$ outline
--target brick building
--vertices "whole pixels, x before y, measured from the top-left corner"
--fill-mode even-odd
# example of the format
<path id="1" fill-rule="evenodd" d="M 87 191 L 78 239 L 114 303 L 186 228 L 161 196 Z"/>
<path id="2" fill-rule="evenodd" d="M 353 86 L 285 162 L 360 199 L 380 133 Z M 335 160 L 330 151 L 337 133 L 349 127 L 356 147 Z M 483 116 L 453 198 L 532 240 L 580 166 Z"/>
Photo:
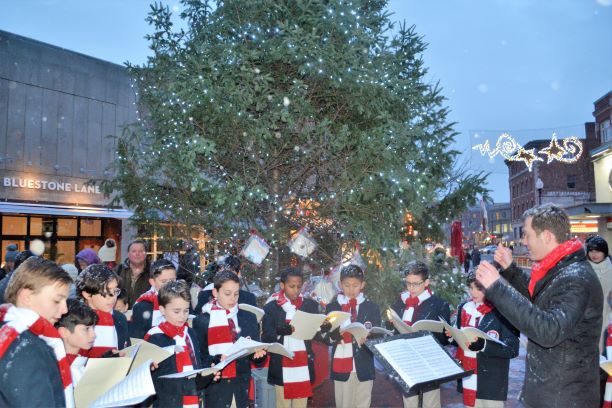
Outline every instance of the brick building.
<path id="1" fill-rule="evenodd" d="M 509 171 L 510 204 L 513 234 L 513 240 L 519 240 L 522 233 L 522 226 L 521 217 L 525 210 L 542 203 L 554 203 L 566 208 L 593 202 L 595 198 L 595 185 L 593 169 L 588 152 L 598 144 L 594 123 L 585 123 L 585 130 L 586 138 L 579 139 L 582 144 L 582 153 L 579 159 L 573 163 L 566 163 L 558 161 L 546 162 L 546 156 L 538 152 L 552 144 L 550 139 L 534 140 L 523 146 L 525 150 L 534 149 L 535 154 L 545 161 L 534 161 L 531 172 L 523 161 L 505 161 Z M 562 136 L 557 140 L 562 143 Z M 537 184 L 539 179 L 542 184 Z"/>

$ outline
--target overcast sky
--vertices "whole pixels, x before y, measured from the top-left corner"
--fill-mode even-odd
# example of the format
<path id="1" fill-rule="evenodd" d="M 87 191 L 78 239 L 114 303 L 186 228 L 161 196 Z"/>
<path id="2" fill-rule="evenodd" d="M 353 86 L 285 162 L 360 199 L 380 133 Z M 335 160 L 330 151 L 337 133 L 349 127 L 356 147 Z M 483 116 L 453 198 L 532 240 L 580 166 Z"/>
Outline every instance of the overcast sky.
<path id="1" fill-rule="evenodd" d="M 508 132 L 523 144 L 532 139 L 547 139 L 556 131 L 559 138 L 570 136 L 584 137 L 584 122 L 592 121 L 593 102 L 612 89 L 612 0 L 390 0 L 389 5 L 393 20 L 414 24 L 429 46 L 423 57 L 429 69 L 428 81 L 439 82 L 452 112 L 450 117 L 459 132 L 455 147 L 463 153 L 459 161 L 470 169 L 491 172 L 488 185 L 496 202 L 507 202 L 509 198 L 507 169 L 500 158 L 486 159 L 470 147 L 488 140 L 493 145 L 501 133 Z M 120 64 L 129 61 L 135 63 L 144 62 L 149 51 L 143 36 L 151 30 L 144 20 L 151 2 L 144 0 L 0 0 L 0 29 Z M 182 10 L 179 1 L 163 1 L 176 11 Z"/>

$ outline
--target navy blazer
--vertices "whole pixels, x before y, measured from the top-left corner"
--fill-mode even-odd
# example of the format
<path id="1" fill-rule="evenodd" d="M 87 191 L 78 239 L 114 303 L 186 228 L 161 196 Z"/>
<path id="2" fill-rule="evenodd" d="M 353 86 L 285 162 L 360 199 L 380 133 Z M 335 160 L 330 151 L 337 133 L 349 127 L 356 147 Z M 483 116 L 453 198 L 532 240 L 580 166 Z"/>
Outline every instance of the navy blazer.
<path id="1" fill-rule="evenodd" d="M 132 320 L 128 323 L 129 329 L 129 336 L 132 338 L 137 338 L 142 339 L 152 327 L 153 309 L 153 303 L 146 301 L 140 301 L 133 306 L 132 313 Z"/>
<path id="2" fill-rule="evenodd" d="M 355 369 L 359 381 L 363 381 L 374 380 L 375 376 L 375 371 L 373 358 L 373 354 L 365 345 L 360 347 L 355 339 L 353 338 L 352 344 Z M 372 327 L 381 325 L 381 315 L 379 306 L 376 303 L 366 300 L 359 305 L 357 315 L 357 322 L 363 323 L 370 322 Z M 347 381 L 351 373 L 337 373 L 333 371 L 333 358 L 338 343 L 332 341 L 329 335 L 323 337 L 328 341 L 328 343 L 333 345 L 331 357 L 332 370 L 330 370 L 332 379 L 339 381 Z M 327 305 L 326 312 L 339 311 L 343 309 L 336 299 Z"/>
<path id="3" fill-rule="evenodd" d="M 203 306 L 207 304 L 212 296 L 212 290 L 201 290 L 198 295 L 198 301 L 196 306 L 194 310 L 196 314 L 201 314 Z M 240 289 L 239 292 L 238 303 L 242 303 L 249 304 L 253 306 L 257 306 L 256 302 L 256 298 L 254 294 L 250 292 Z"/>
<path id="4" fill-rule="evenodd" d="M 172 356 L 161 362 L 158 368 L 152 372 L 152 376 L 156 392 L 152 399 L 148 400 L 149 405 L 152 401 L 154 407 L 170 407 L 183 408 L 182 396 L 199 395 L 196 385 L 196 378 L 189 379 L 185 378 L 173 379 L 158 378 L 164 375 L 177 373 L 176 358 Z M 173 339 L 162 333 L 150 335 L 147 341 L 160 347 L 166 347 L 175 345 L 177 343 Z M 194 369 L 202 367 L 202 360 L 197 337 L 192 329 L 188 328 L 188 333 L 191 340 L 196 361 L 193 365 Z"/>
<path id="5" fill-rule="evenodd" d="M 434 294 L 416 307 L 413 316 L 413 323 L 422 320 L 432 320 L 439 321 L 440 316 L 450 324 L 450 308 L 449 303 L 436 295 Z M 403 303 L 400 296 L 391 307 L 401 318 L 403 315 L 405 308 L 405 303 Z M 438 341 L 443 346 L 448 344 L 448 338 L 442 333 L 431 333 Z"/>
<path id="6" fill-rule="evenodd" d="M 205 390 L 205 404 L 206 408 L 227 407 L 231 406 L 233 396 L 235 397 L 236 407 L 244 407 L 248 406 L 248 396 L 249 384 L 251 376 L 251 363 L 253 354 L 236 360 L 236 377 L 232 379 L 222 379 L 209 385 Z M 193 329 L 198 339 L 201 351 L 203 368 L 210 366 L 221 356 L 214 356 L 209 354 L 208 343 L 208 329 L 210 321 L 210 313 L 200 313 L 193 321 Z M 259 325 L 254 314 L 250 312 L 239 310 L 237 314 L 237 318 L 240 337 L 249 337 L 255 341 L 260 341 Z"/>
<path id="7" fill-rule="evenodd" d="M 285 323 L 286 312 L 274 301 L 270 301 L 264 307 L 265 314 L 262 320 L 262 342 L 267 343 L 280 342 L 282 345 L 285 337 L 277 334 L 277 327 Z M 268 372 L 268 383 L 283 386 L 282 363 L 282 356 L 275 354 L 270 354 L 270 362 Z M 308 365 L 311 384 L 314 380 L 314 354 L 312 350 L 311 340 L 304 341 L 308 359 Z M 304 297 L 302 305 L 299 310 L 309 313 L 319 313 L 318 305 L 314 300 Z M 324 341 L 319 333 L 315 338 Z"/>
<path id="8" fill-rule="evenodd" d="M 120 350 L 130 346 L 131 344 L 129 333 L 127 317 L 123 313 L 113 310 L 112 314 L 115 328 L 117 333 L 118 339 L 118 349 Z"/>
<path id="9" fill-rule="evenodd" d="M 57 361 L 53 351 L 44 341 L 27 329 L 17 337 L 11 344 L 0 359 L 0 373 L 2 373 L 2 381 L 0 381 L 0 407 L 35 407 L 40 406 L 51 407 L 66 407 L 65 399 L 63 386 Z"/>
<path id="10" fill-rule="evenodd" d="M 509 366 L 510 359 L 517 357 L 519 350 L 519 332 L 495 309 L 482 317 L 477 328 L 486 333 L 493 331 L 497 333 L 498 339 L 505 343 L 506 347 L 491 341 L 486 341 L 485 349 L 477 353 L 477 398 L 482 399 L 504 401 L 507 399 L 508 386 Z M 461 328 L 461 313 L 465 303 L 458 307 L 457 322 L 456 326 Z M 462 383 L 459 379 L 457 390 L 462 393 Z"/>

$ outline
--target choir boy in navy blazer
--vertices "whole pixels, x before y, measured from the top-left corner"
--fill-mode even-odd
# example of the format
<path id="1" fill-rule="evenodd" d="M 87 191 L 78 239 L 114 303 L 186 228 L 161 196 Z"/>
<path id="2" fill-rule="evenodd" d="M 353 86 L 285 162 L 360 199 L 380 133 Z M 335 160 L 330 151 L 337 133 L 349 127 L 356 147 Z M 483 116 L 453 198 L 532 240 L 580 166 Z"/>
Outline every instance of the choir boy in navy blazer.
<path id="1" fill-rule="evenodd" d="M 404 267 L 401 272 L 404 277 L 404 282 L 406 286 L 407 290 L 401 293 L 400 296 L 392 306 L 393 310 L 399 315 L 406 324 L 411 325 L 420 320 L 433 320 L 438 321 L 440 316 L 448 322 L 450 321 L 450 306 L 446 301 L 435 295 L 429 287 L 429 270 L 425 263 L 417 261 L 413 261 Z M 423 394 L 423 406 L 427 408 L 439 408 L 441 405 L 439 388 Z M 403 398 L 404 408 L 416 408 L 418 405 L 418 396 Z M 448 344 L 448 340 L 443 333 L 432 333 L 442 346 Z"/>
<path id="2" fill-rule="evenodd" d="M 519 349 L 519 333 L 485 298 L 485 290 L 475 278 L 474 272 L 470 272 L 467 279 L 471 300 L 460 305 L 458 309 L 456 326 L 460 328 L 465 327 L 474 327 L 503 342 L 506 346 L 479 338 L 469 346 L 470 351 L 464 352 L 461 348 L 457 348 L 457 357 L 462 363 L 465 369 L 475 369 L 475 374 L 458 381 L 458 391 L 464 393 L 464 405 L 469 407 L 476 406 L 498 407 L 503 408 L 504 402 L 507 398 L 510 359 L 517 357 Z"/>
<path id="3" fill-rule="evenodd" d="M 160 377 L 165 375 L 185 372 L 203 367 L 201 352 L 196 334 L 187 324 L 189 314 L 190 296 L 189 285 L 183 280 L 168 282 L 159 289 L 159 309 L 164 318 L 163 322 L 151 328 L 145 336 L 145 340 L 160 347 L 178 346 L 174 355 L 160 363 L 158 368 L 152 372 L 156 393 L 152 398 L 153 407 L 191 407 L 195 408 L 199 407 L 201 396 L 196 383 L 198 377 L 190 379 L 186 378 L 169 379 Z"/>
<path id="4" fill-rule="evenodd" d="M 198 340 L 202 356 L 203 366 L 211 366 L 221 361 L 225 356 L 225 350 L 231 346 L 239 337 L 249 338 L 255 341 L 260 341 L 259 326 L 256 317 L 253 313 L 238 309 L 239 291 L 240 282 L 237 275 L 230 271 L 222 271 L 215 274 L 213 291 L 214 301 L 206 304 L 203 311 L 193 320 L 193 328 Z M 221 379 L 209 385 L 205 390 L 205 404 L 206 408 L 229 407 L 234 403 L 236 407 L 246 407 L 249 403 L 248 393 L 251 374 L 251 361 L 260 366 L 265 360 L 267 355 L 263 349 L 253 354 L 236 360 L 221 371 Z"/>
<path id="5" fill-rule="evenodd" d="M 333 345 L 332 355 L 331 377 L 334 381 L 336 408 L 366 408 L 370 407 L 373 383 L 375 372 L 373 356 L 370 350 L 363 345 L 366 339 L 355 339 L 348 333 L 340 334 L 340 327 L 324 337 Z M 342 291 L 327 307 L 326 312 L 343 311 L 351 314 L 351 318 L 344 326 L 354 322 L 359 322 L 368 328 L 381 325 L 381 318 L 380 307 L 375 303 L 366 299 L 362 292 L 365 286 L 364 273 L 362 269 L 355 265 L 349 265 L 342 268 L 340 276 L 340 284 Z"/>
<path id="6" fill-rule="evenodd" d="M 264 307 L 265 314 L 262 321 L 262 339 L 264 343 L 279 342 L 295 354 L 294 359 L 290 360 L 276 354 L 271 354 L 268 375 L 268 383 L 275 385 L 276 407 L 306 407 L 308 397 L 312 396 L 312 388 L 311 384 L 314 379 L 314 355 L 311 344 L 311 340 L 302 341 L 290 337 L 294 329 L 290 323 L 297 309 L 309 313 L 319 313 L 318 305 L 314 300 L 302 297 L 303 276 L 301 271 L 295 268 L 286 268 L 281 273 L 280 291 L 272 295 Z M 321 333 L 328 332 L 332 325 L 326 322 L 321 326 Z M 324 341 L 320 333 L 314 338 Z"/>

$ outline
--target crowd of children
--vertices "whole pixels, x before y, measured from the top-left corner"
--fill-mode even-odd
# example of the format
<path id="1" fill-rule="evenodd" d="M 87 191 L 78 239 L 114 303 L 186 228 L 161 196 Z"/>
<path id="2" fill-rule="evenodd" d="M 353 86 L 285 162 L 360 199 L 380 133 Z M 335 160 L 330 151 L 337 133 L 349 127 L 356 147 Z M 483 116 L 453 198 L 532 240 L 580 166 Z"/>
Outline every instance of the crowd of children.
<path id="1" fill-rule="evenodd" d="M 269 383 L 275 386 L 276 407 L 306 407 L 308 399 L 313 395 L 314 357 L 311 340 L 300 340 L 291 336 L 295 329 L 291 323 L 296 312 L 321 313 L 320 304 L 302 294 L 304 279 L 301 270 L 289 267 L 280 273 L 280 290 L 266 300 L 261 327 L 254 313 L 238 308 L 246 297 L 241 290 L 240 280 L 234 268 L 219 269 L 198 313 L 194 318 L 190 284 L 178 279 L 176 267 L 168 260 L 159 260 L 151 264 L 148 274 L 151 288 L 136 298 L 129 322 L 124 313 L 130 306 L 121 286 L 121 278 L 105 265 L 95 264 L 84 267 L 74 282 L 77 299 L 68 299 L 70 285 L 74 283 L 69 274 L 53 262 L 33 256 L 18 265 L 6 287 L 5 302 L 0 308 L 0 406 L 74 406 L 74 385 L 78 383 L 89 358 L 114 357 L 130 344 L 130 338 L 142 339 L 160 347 L 175 346 L 175 354 L 151 369 L 156 394 L 145 403 L 157 407 L 199 407 L 203 400 L 206 407 L 249 407 L 249 391 L 252 387 L 251 368 L 267 365 Z M 350 320 L 332 331 L 330 321 L 323 322 L 314 340 L 331 346 L 330 367 L 337 407 L 370 407 L 376 372 L 374 358 L 369 348 L 363 346 L 366 338 L 356 338 L 342 330 L 347 324 L 358 322 L 369 328 L 381 326 L 381 311 L 378 305 L 365 297 L 366 276 L 360 266 L 348 265 L 341 269 L 338 295 L 327 306 L 325 312 L 341 311 L 350 314 Z M 456 358 L 471 375 L 458 382 L 458 391 L 463 393 L 466 407 L 503 407 L 508 393 L 509 361 L 518 355 L 518 332 L 485 298 L 484 290 L 470 273 L 467 280 L 468 300 L 457 308 L 456 327 L 475 327 L 504 343 L 498 343 L 481 339 L 472 342 L 466 352 L 458 346 Z M 401 269 L 405 287 L 391 307 L 408 326 L 422 320 L 451 320 L 451 306 L 432 291 L 427 264 L 412 262 Z M 227 350 L 241 337 L 268 343 L 278 342 L 295 355 L 292 359 L 260 349 L 253 354 L 235 360 L 218 373 L 207 377 L 167 378 L 162 376 L 215 365 L 227 357 Z M 422 395 L 422 407 L 441 407 L 439 388 Z M 449 332 L 433 334 L 442 347 L 454 343 Z M 403 407 L 417 407 L 420 401 L 416 395 L 403 398 Z"/>

